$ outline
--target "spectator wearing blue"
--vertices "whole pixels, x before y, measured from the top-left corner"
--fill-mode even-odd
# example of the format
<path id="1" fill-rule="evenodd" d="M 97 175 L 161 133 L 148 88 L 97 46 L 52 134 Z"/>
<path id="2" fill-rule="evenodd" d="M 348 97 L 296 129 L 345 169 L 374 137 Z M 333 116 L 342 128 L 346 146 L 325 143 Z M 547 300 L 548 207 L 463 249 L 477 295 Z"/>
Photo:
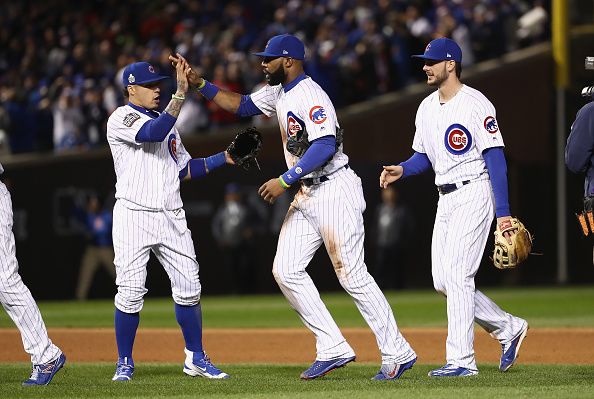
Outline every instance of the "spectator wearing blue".
<path id="1" fill-rule="evenodd" d="M 112 214 L 111 210 L 102 208 L 98 196 L 91 196 L 88 201 L 85 217 L 85 223 L 86 233 L 89 239 L 89 243 L 85 250 L 82 260 L 76 291 L 76 300 L 87 300 L 89 291 L 93 279 L 99 267 L 103 266 L 111 278 L 115 281 L 114 253 L 112 241 Z"/>

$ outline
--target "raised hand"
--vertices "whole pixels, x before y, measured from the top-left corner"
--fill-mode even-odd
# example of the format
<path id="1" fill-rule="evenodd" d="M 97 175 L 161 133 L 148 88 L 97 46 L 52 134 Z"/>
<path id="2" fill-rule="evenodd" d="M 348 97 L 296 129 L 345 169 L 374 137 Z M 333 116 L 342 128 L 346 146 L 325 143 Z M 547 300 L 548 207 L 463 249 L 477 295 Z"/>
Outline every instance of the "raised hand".
<path id="1" fill-rule="evenodd" d="M 168 57 L 172 64 L 175 68 L 180 62 L 184 61 L 188 64 L 189 68 L 186 72 L 187 79 L 190 87 L 194 88 L 199 86 L 203 83 L 203 78 L 199 76 L 197 72 L 191 67 L 185 58 L 178 53 L 177 52 L 175 56 L 171 55 Z"/>

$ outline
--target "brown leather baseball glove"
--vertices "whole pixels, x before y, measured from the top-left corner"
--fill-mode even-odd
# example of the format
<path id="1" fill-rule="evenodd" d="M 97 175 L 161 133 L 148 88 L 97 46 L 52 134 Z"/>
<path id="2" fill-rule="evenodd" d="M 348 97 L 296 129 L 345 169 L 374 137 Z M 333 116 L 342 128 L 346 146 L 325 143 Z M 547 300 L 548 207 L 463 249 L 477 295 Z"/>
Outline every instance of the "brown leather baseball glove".
<path id="1" fill-rule="evenodd" d="M 495 266 L 500 269 L 511 269 L 516 267 L 521 263 L 526 260 L 532 249 L 532 244 L 533 238 L 531 234 L 517 218 L 513 217 L 498 225 L 494 233 L 495 237 L 495 243 L 492 260 Z M 504 236 L 505 232 L 516 230 L 516 232 L 510 236 L 511 245 Z"/>

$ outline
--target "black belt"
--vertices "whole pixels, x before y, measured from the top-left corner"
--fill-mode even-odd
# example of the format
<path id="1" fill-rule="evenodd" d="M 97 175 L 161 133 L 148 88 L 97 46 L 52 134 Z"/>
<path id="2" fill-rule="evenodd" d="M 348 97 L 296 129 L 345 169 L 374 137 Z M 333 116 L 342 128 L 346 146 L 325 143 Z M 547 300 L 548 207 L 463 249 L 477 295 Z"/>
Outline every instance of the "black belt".
<path id="1" fill-rule="evenodd" d="M 330 179 L 327 175 L 319 177 L 315 178 L 300 179 L 301 184 L 307 187 L 324 182 L 330 180 Z M 343 166 L 345 169 L 349 169 L 349 165 L 347 164 Z M 336 170 L 335 172 L 332 173 L 336 173 Z"/>
<path id="2" fill-rule="evenodd" d="M 470 183 L 470 180 L 467 180 L 457 184 L 448 184 L 437 186 L 437 189 L 439 193 L 443 195 L 446 194 L 450 193 L 456 190 L 463 185 L 466 185 Z"/>

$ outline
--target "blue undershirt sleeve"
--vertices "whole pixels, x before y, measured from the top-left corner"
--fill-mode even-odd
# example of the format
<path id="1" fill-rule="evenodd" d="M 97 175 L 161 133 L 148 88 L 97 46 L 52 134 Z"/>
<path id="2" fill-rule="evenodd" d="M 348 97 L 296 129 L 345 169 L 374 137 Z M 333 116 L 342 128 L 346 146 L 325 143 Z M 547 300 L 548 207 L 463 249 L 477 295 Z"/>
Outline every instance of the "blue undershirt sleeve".
<path id="1" fill-rule="evenodd" d="M 483 151 L 483 157 L 485 161 L 489 175 L 495 200 L 496 213 L 496 217 L 510 216 L 511 215 L 508 197 L 508 192 L 507 169 L 504 153 L 502 147 L 492 147 Z"/>
<path id="2" fill-rule="evenodd" d="M 194 158 L 189 161 L 186 165 L 179 173 L 179 178 L 184 179 L 189 173 L 191 179 L 198 179 L 206 175 L 213 170 L 218 168 L 226 164 L 225 152 L 221 152 L 206 158 Z"/>
<path id="3" fill-rule="evenodd" d="M 137 142 L 162 142 L 175 124 L 176 118 L 166 112 L 163 112 L 156 118 L 146 122 L 143 125 L 137 133 L 135 138 Z"/>
<path id="4" fill-rule="evenodd" d="M 282 175 L 281 178 L 288 186 L 298 181 L 301 177 L 305 176 L 321 166 L 335 154 L 336 150 L 336 140 L 334 135 L 327 135 L 312 141 L 311 145 L 304 154 L 297 164 Z"/>
<path id="5" fill-rule="evenodd" d="M 424 153 L 415 152 L 409 159 L 405 161 L 398 164 L 403 167 L 403 173 L 402 178 L 404 178 L 422 173 L 428 170 L 432 167 L 428 156 Z"/>
<path id="6" fill-rule="evenodd" d="M 263 113 L 254 103 L 250 95 L 242 95 L 241 101 L 236 113 L 238 116 L 243 117 L 258 115 L 263 114 Z"/>

